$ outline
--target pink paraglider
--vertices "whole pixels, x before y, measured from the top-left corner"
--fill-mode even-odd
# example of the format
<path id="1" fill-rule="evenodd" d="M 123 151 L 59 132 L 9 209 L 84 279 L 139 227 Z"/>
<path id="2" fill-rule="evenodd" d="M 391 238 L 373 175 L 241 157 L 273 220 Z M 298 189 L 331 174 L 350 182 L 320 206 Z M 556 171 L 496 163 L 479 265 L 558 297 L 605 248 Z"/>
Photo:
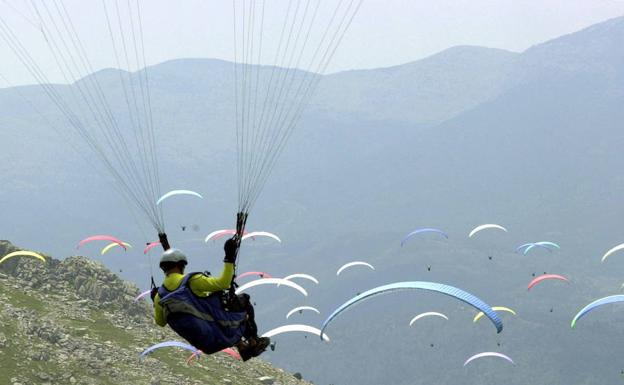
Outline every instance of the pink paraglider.
<path id="1" fill-rule="evenodd" d="M 95 241 L 108 241 L 113 242 L 121 246 L 124 250 L 128 250 L 125 244 L 120 240 L 116 238 L 109 235 L 95 235 L 97 236 L 92 236 L 84 239 L 79 242 L 77 246 L 77 249 L 84 245 L 84 244 L 89 243 Z"/>
<path id="2" fill-rule="evenodd" d="M 271 275 L 265 272 L 255 271 L 249 271 L 251 272 L 246 272 L 239 275 L 238 276 L 239 280 L 240 279 L 250 276 L 258 276 L 261 278 L 273 278 Z"/>
<path id="3" fill-rule="evenodd" d="M 162 244 L 158 241 L 154 242 L 148 243 L 143 252 L 146 254 L 153 248 Z"/>
<path id="4" fill-rule="evenodd" d="M 220 351 L 224 353 L 225 353 L 237 360 L 241 360 L 241 356 L 240 355 L 236 350 L 230 348 L 226 348 Z M 203 352 L 199 350 L 198 351 L 193 353 L 187 358 L 186 363 L 190 364 L 194 358 L 200 359 L 199 358 L 199 357 Z"/>
<path id="5" fill-rule="evenodd" d="M 569 280 L 565 277 L 561 275 L 553 274 L 544 274 L 532 280 L 528 285 L 527 291 L 528 290 L 529 290 L 536 285 L 541 282 L 545 280 L 555 279 L 557 280 L 561 280 L 569 283 Z"/>
<path id="6" fill-rule="evenodd" d="M 212 240 L 214 241 L 224 237 L 228 235 L 235 235 L 237 230 L 233 229 L 224 229 L 222 230 L 218 230 L 211 233 L 206 236 L 205 241 L 206 242 Z M 243 231 L 243 236 L 247 235 L 248 233 L 247 231 Z"/>

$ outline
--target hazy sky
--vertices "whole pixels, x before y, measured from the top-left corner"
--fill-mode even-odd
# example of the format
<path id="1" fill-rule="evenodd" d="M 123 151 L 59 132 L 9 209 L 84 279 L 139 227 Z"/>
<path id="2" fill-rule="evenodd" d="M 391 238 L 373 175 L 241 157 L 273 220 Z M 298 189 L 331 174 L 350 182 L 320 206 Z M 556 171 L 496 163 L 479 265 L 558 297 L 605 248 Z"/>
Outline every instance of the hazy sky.
<path id="1" fill-rule="evenodd" d="M 624 0 L 441 0 L 429 1 L 407 0 L 366 0 L 334 59 L 330 71 L 395 65 L 421 58 L 455 45 L 468 44 L 522 51 L 530 46 L 610 18 L 624 15 Z M 232 4 L 230 0 L 151 0 L 142 2 L 147 61 L 152 64 L 175 58 L 196 57 L 232 58 Z M 63 0 L 76 25 L 94 67 L 99 68 L 114 66 L 101 2 L 93 0 Z M 49 77 L 54 80 L 60 79 L 39 31 L 31 24 L 36 18 L 26 0 L 0 0 L 0 15 L 9 25 Z M 30 83 L 32 78 L 0 38 L 0 73 L 14 84 Z M 111 8 L 115 1 L 106 0 Z M 323 0 L 329 4 L 338 0 Z M 271 0 L 279 4 L 284 0 Z M 44 0 L 50 5 L 54 0 Z"/>

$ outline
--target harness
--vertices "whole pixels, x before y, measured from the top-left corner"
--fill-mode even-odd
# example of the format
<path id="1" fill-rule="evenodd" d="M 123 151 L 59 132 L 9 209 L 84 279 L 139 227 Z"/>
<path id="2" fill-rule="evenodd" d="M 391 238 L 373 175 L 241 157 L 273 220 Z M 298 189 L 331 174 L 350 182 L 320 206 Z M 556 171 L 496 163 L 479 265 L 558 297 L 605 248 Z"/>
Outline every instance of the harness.
<path id="1" fill-rule="evenodd" d="M 177 333 L 194 346 L 205 353 L 210 354 L 236 344 L 241 340 L 247 328 L 247 313 L 241 309 L 229 307 L 227 294 L 221 291 L 213 293 L 205 297 L 195 296 L 190 287 L 190 278 L 200 273 L 191 273 L 186 275 L 177 289 L 170 291 L 163 286 L 159 287 L 160 305 L 162 306 L 167 324 Z"/>
<path id="2" fill-rule="evenodd" d="M 230 311 L 228 296 L 223 292 L 216 292 L 204 297 L 200 297 L 194 294 L 190 287 L 190 278 L 198 274 L 205 274 L 198 272 L 186 274 L 177 290 L 169 291 L 162 285 L 158 290 L 160 298 L 160 304 L 163 309 L 165 319 L 168 319 L 171 314 L 188 314 L 205 321 L 210 322 L 214 322 L 225 328 L 238 328 L 245 320 L 246 313 Z"/>

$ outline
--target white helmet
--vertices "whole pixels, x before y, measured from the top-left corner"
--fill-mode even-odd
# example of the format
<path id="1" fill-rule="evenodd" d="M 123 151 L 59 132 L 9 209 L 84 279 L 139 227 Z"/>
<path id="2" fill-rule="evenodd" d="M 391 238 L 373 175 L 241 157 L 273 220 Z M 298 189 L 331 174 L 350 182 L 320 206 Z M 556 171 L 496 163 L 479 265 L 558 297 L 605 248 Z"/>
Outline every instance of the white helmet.
<path id="1" fill-rule="evenodd" d="M 187 259 L 184 253 L 183 253 L 179 250 L 180 249 L 170 248 L 163 253 L 160 260 L 160 264 L 168 262 L 172 262 L 175 263 L 179 262 L 183 262 L 186 264 L 188 263 Z"/>

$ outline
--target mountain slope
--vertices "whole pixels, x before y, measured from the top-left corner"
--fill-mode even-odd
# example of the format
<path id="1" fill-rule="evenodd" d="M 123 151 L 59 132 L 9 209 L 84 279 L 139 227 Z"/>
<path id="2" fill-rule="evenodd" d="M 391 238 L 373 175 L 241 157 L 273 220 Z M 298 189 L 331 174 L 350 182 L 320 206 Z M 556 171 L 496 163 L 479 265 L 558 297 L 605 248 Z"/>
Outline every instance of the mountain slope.
<path id="1" fill-rule="evenodd" d="M 239 362 L 224 354 L 201 357 L 196 363 L 186 364 L 185 359 L 191 353 L 170 348 L 158 351 L 140 361 L 137 354 L 152 344 L 168 340 L 181 340 L 169 328 L 156 328 L 151 319 L 150 307 L 143 302 L 137 303 L 132 300 L 138 289 L 133 285 L 120 279 L 101 265 L 83 257 L 71 257 L 60 261 L 49 258 L 45 266 L 41 262 L 15 258 L 0 265 L 0 367 L 0 383 L 7 384 L 189 384 L 273 384 L 303 384 L 306 383 L 257 359 L 245 363 Z M 0 255 L 16 250 L 10 243 L 0 240 Z"/>

